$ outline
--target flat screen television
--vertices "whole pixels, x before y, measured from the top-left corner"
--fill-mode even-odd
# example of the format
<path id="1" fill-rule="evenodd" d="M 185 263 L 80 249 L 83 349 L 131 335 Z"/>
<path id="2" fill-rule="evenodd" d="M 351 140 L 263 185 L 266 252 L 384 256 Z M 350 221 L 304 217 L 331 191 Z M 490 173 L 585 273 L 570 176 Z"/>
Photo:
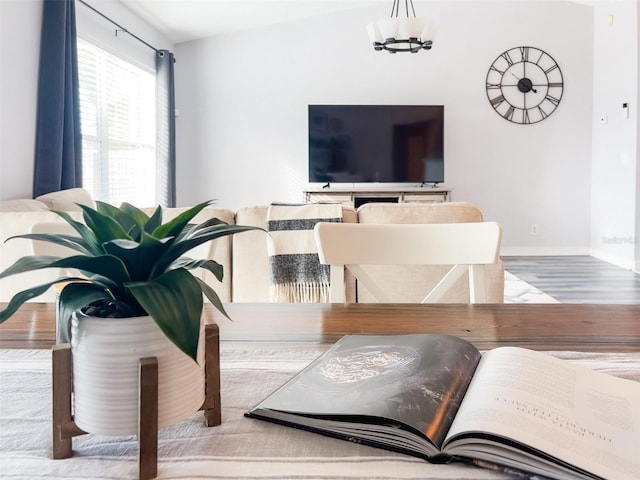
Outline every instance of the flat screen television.
<path id="1" fill-rule="evenodd" d="M 435 184 L 444 182 L 444 107 L 440 105 L 308 105 L 309 155 L 309 182 L 338 183 L 349 183 L 366 182 Z"/>

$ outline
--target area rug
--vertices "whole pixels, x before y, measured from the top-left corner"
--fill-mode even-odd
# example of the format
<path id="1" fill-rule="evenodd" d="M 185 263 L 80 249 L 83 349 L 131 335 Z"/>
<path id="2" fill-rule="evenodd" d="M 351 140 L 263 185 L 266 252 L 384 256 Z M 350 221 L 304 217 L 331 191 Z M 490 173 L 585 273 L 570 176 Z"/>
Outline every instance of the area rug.
<path id="1" fill-rule="evenodd" d="M 559 303 L 556 299 L 540 290 L 532 285 L 513 274 L 505 270 L 504 303 Z"/>
<path id="2" fill-rule="evenodd" d="M 356 479 L 512 479 L 499 473 L 458 464 L 434 465 L 416 458 L 246 418 L 243 414 L 300 370 L 326 349 L 327 345 L 309 344 L 230 344 L 223 342 L 221 357 L 223 423 L 219 427 L 205 428 L 200 412 L 186 421 L 159 431 L 158 479 Z M 135 437 L 111 437 L 92 435 L 77 437 L 73 440 L 74 456 L 68 459 L 51 460 L 51 356 L 49 350 L 0 350 L 0 478 L 14 480 L 55 479 L 137 479 L 137 447 Z M 558 355 L 618 376 L 640 380 L 640 353 L 622 355 L 562 353 Z"/>

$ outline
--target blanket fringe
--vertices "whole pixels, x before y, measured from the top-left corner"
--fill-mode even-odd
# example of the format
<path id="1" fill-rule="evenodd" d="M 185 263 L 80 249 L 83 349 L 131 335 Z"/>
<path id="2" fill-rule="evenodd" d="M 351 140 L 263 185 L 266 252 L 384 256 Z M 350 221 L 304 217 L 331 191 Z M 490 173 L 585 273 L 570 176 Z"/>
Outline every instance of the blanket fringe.
<path id="1" fill-rule="evenodd" d="M 273 302 L 294 303 L 329 303 L 329 284 L 305 282 L 303 283 L 282 283 L 271 285 L 271 298 Z"/>

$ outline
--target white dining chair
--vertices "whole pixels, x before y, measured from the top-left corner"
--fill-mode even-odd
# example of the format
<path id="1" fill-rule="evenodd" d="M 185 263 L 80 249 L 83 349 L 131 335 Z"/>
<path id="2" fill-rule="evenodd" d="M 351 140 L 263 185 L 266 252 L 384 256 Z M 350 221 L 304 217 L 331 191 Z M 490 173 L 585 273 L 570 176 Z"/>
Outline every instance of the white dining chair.
<path id="1" fill-rule="evenodd" d="M 371 265 L 452 265 L 450 269 L 431 291 L 426 293 L 421 303 L 436 303 L 457 280 L 467 273 L 469 281 L 470 303 L 487 303 L 484 266 L 498 262 L 502 232 L 501 224 L 493 222 L 454 223 L 444 224 L 368 224 L 326 223 L 320 222 L 315 227 L 314 232 L 320 263 L 330 265 L 330 302 L 335 303 L 344 302 L 344 269 L 348 269 L 365 288 L 380 302 L 391 303 L 395 302 L 362 266 Z"/>

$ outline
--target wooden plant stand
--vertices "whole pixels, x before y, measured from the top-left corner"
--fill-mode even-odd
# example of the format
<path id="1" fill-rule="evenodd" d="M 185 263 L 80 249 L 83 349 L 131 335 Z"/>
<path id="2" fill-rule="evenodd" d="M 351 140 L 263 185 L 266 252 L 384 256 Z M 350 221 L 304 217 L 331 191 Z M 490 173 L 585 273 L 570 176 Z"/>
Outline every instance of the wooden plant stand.
<path id="1" fill-rule="evenodd" d="M 72 438 L 89 433 L 82 430 L 75 424 L 72 413 L 72 357 L 70 344 L 61 344 L 53 346 L 52 357 L 53 423 L 53 460 L 72 457 Z M 138 433 L 138 463 L 140 480 L 147 480 L 157 477 L 157 463 L 158 445 L 157 441 L 158 425 L 158 363 L 156 357 L 140 358 L 139 372 Z M 205 398 L 202 408 L 204 412 L 205 425 L 208 427 L 221 425 L 220 380 L 220 357 L 219 330 L 217 324 L 207 324 L 205 328 Z"/>

